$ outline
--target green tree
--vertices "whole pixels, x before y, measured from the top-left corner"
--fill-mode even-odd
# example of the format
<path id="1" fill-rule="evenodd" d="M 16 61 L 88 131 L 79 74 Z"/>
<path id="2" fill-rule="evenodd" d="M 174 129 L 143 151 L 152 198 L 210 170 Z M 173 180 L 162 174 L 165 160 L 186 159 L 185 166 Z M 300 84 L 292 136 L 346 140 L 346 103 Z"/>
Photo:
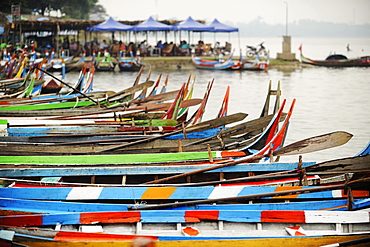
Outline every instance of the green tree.
<path id="1" fill-rule="evenodd" d="M 26 14 L 31 14 L 33 10 L 37 10 L 37 12 L 43 15 L 48 11 L 52 10 L 57 11 L 59 10 L 62 14 L 71 18 L 78 19 L 89 19 L 91 14 L 102 16 L 107 15 L 103 6 L 97 4 L 98 0 L 42 0 L 20 0 L 16 1 L 12 0 L 2 0 L 0 3 L 0 9 L 5 13 L 10 13 L 12 3 L 13 4 L 21 4 L 21 13 Z"/>
<path id="2" fill-rule="evenodd" d="M 97 5 L 93 6 L 95 7 L 90 11 L 90 18 L 88 19 L 95 20 L 103 20 L 107 19 L 108 16 L 105 9 L 102 5 L 97 4 Z"/>
<path id="3" fill-rule="evenodd" d="M 65 0 L 65 4 L 61 5 L 60 8 L 61 12 L 71 17 L 71 18 L 80 19 L 89 19 L 89 15 L 96 5 L 98 1 L 99 0 L 78 0 L 80 1 L 72 0 Z"/>

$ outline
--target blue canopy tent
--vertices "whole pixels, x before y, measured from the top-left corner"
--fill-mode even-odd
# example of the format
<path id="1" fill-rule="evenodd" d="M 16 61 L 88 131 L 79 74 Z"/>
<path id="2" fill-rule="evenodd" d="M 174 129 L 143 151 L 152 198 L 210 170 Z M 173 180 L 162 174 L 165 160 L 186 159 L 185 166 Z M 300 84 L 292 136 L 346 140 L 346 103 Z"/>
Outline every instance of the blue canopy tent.
<path id="1" fill-rule="evenodd" d="M 146 40 L 148 40 L 148 31 L 155 31 L 157 33 L 156 31 L 168 31 L 172 30 L 172 26 L 161 23 L 155 20 L 151 17 L 150 17 L 145 21 L 143 22 L 133 26 L 133 31 L 140 32 L 140 31 L 145 32 L 146 32 Z"/>
<path id="2" fill-rule="evenodd" d="M 239 30 L 239 29 L 222 23 L 220 22 L 216 19 L 214 19 L 208 26 L 215 28 L 211 31 L 214 32 L 238 32 Z"/>
<path id="3" fill-rule="evenodd" d="M 108 20 L 105 21 L 97 25 L 90 27 L 87 28 L 87 31 L 104 31 L 108 32 L 111 31 L 112 33 L 112 41 L 114 41 L 114 32 L 117 31 L 127 31 L 125 32 L 131 31 L 133 30 L 133 26 L 127 25 L 116 21 L 111 17 L 109 17 Z M 90 34 L 90 38 L 91 40 L 91 36 Z"/>
<path id="4" fill-rule="evenodd" d="M 187 19 L 181 22 L 174 25 L 173 24 L 173 29 L 177 31 L 188 31 L 188 38 L 190 44 L 190 31 L 203 32 L 211 32 L 215 29 L 214 28 L 201 23 L 196 21 L 191 17 L 189 16 Z"/>
<path id="5" fill-rule="evenodd" d="M 214 28 L 201 23 L 196 21 L 189 16 L 186 20 L 176 24 L 175 26 L 174 24 L 174 30 L 183 31 L 193 31 L 206 32 L 210 32 L 214 30 Z"/>
<path id="6" fill-rule="evenodd" d="M 143 22 L 133 26 L 133 31 L 167 31 L 172 30 L 172 26 L 168 25 L 158 22 L 151 17 L 150 17 L 145 21 Z"/>
<path id="7" fill-rule="evenodd" d="M 97 25 L 90 27 L 87 28 L 88 31 L 132 31 L 133 29 L 133 27 L 132 26 L 123 24 L 116 21 L 111 17 L 107 20 Z"/>
<path id="8" fill-rule="evenodd" d="M 129 25 L 123 24 L 114 20 L 112 17 L 109 17 L 109 19 L 97 25 L 90 27 L 87 28 L 87 31 L 111 31 L 112 33 L 112 39 L 114 39 L 114 31 L 132 31 L 133 29 L 133 27 Z"/>
<path id="9" fill-rule="evenodd" d="M 239 35 L 239 29 L 222 23 L 220 22 L 215 18 L 208 26 L 212 27 L 215 29 L 211 32 L 217 33 L 215 32 L 222 32 L 227 33 L 234 32 L 238 32 Z M 240 38 L 238 34 L 239 45 L 240 47 Z M 214 40 L 216 44 L 216 38 L 214 34 Z M 230 41 L 230 37 L 229 35 L 229 39 Z"/>

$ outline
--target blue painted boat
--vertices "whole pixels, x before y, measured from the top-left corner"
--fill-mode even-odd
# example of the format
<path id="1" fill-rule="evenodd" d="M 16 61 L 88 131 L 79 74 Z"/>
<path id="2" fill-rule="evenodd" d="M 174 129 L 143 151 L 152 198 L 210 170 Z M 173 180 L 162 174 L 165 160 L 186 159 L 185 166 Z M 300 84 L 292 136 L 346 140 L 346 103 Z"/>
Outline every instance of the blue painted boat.
<path id="1" fill-rule="evenodd" d="M 179 200 L 187 202 L 185 205 L 197 204 L 202 202 L 205 203 L 216 201 L 233 200 L 245 198 L 261 198 L 265 200 L 304 199 L 304 200 L 311 199 L 339 199 L 348 197 L 344 189 L 344 185 L 334 185 L 332 186 L 274 186 L 243 186 L 201 187 L 130 187 L 48 187 L 44 188 L 40 187 L 28 187 L 22 188 L 12 187 L 0 188 L 0 197 L 9 198 L 35 200 L 74 201 L 102 201 L 106 200 L 115 201 L 151 201 L 159 200 L 163 202 L 169 202 Z M 359 198 L 369 197 L 369 191 L 353 191 L 353 198 Z M 305 191 L 311 193 L 298 193 L 298 191 Z M 168 208 L 175 206 L 170 203 L 172 205 L 165 205 Z M 180 202 L 176 206 L 183 206 Z M 159 209 L 163 205 L 158 205 Z"/>
<path id="2" fill-rule="evenodd" d="M 129 206 L 133 204 L 107 203 L 75 202 L 50 201 L 38 200 L 32 200 L 8 198 L 0 198 L 0 210 L 6 210 L 22 212 L 33 214 L 42 213 L 48 214 L 52 213 L 75 212 L 102 212 L 127 211 Z M 278 211 L 283 210 L 314 210 L 337 211 L 346 211 L 348 208 L 348 199 L 336 199 L 332 200 L 320 200 L 297 202 L 263 203 L 243 204 L 230 204 L 198 205 L 173 208 L 167 210 L 208 210 L 206 211 L 215 210 L 274 210 Z M 353 204 L 353 209 L 356 210 L 362 209 L 370 206 L 370 198 L 364 199 L 354 199 Z"/>
<path id="3" fill-rule="evenodd" d="M 142 62 L 133 56 L 132 52 L 130 52 L 130 57 L 128 58 L 123 57 L 120 52 L 120 56 L 118 59 L 118 64 L 120 71 L 139 71 L 143 64 Z"/>
<path id="4" fill-rule="evenodd" d="M 167 246 L 178 247 L 190 246 L 197 247 L 205 246 L 214 247 L 245 246 L 260 246 L 271 247 L 280 246 L 291 247 L 300 246 L 304 247 L 329 245 L 330 246 L 347 246 L 356 244 L 367 243 L 370 241 L 370 232 L 363 232 L 345 233 L 341 231 L 318 232 L 314 232 L 308 236 L 305 234 L 300 234 L 296 236 L 291 236 L 287 235 L 286 231 L 280 229 L 279 234 L 275 233 L 277 230 L 267 230 L 252 231 L 257 236 L 227 236 L 233 229 L 223 229 L 222 226 L 215 228 L 213 235 L 206 234 L 199 236 L 195 236 L 196 233 L 200 233 L 197 228 L 189 226 L 177 229 L 167 229 L 167 235 L 161 234 L 149 235 L 148 231 L 144 231 L 140 228 L 133 233 L 122 232 L 118 233 L 96 233 L 96 231 L 103 230 L 98 226 L 90 226 L 85 225 L 79 229 L 80 231 L 68 229 L 69 230 L 56 230 L 35 228 L 5 227 L 1 227 L 3 236 L 8 235 L 11 242 L 14 246 L 24 246 L 37 247 L 41 246 L 50 247 L 58 246 L 61 247 L 74 245 L 74 246 L 97 247 L 116 247 L 144 246 L 142 245 L 163 247 Z M 210 232 L 206 230 L 204 232 Z"/>
<path id="5" fill-rule="evenodd" d="M 231 55 L 225 60 L 217 60 L 219 61 L 211 60 L 206 60 L 196 56 L 192 55 L 192 61 L 195 66 L 200 69 L 217 70 L 223 70 L 230 69 L 233 64 L 233 53 L 231 53 Z"/>

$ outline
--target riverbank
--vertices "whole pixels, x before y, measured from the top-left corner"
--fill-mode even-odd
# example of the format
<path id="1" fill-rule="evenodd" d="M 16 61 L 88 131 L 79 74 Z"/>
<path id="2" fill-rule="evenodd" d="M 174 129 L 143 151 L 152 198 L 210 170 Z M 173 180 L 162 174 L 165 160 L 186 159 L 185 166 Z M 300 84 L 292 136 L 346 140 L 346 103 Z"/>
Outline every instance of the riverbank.
<path id="1" fill-rule="evenodd" d="M 185 56 L 177 56 L 175 57 L 142 57 L 141 60 L 145 66 L 151 66 L 153 70 L 170 70 L 179 69 L 190 70 L 196 68 L 192 62 L 191 57 Z M 279 59 L 270 59 L 270 63 L 269 68 L 285 68 L 289 69 L 294 68 L 299 68 L 301 63 L 297 60 L 293 61 L 287 61 Z M 207 56 L 209 57 L 201 57 L 210 60 L 216 59 L 217 58 Z M 239 57 L 235 57 L 235 61 L 239 59 Z"/>

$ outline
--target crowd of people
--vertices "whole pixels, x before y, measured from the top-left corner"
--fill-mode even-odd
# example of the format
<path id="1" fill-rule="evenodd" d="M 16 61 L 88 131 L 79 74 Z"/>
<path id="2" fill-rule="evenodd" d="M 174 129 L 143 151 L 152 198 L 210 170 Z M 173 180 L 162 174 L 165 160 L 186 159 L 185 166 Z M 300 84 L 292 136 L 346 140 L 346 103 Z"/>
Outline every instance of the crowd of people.
<path id="1" fill-rule="evenodd" d="M 99 43 L 96 38 L 92 41 L 88 41 L 83 44 L 76 40 L 65 37 L 65 38 L 57 42 L 48 42 L 47 46 L 46 44 L 41 45 L 35 40 L 28 41 L 28 43 L 18 48 L 31 50 L 32 48 L 43 55 L 47 52 L 51 52 L 51 50 L 65 51 L 66 56 L 80 56 L 84 53 L 88 56 L 108 51 L 112 57 L 127 56 L 138 56 L 142 57 L 151 56 L 189 56 L 192 54 L 199 55 L 218 55 L 227 51 L 221 47 L 219 41 L 213 46 L 210 44 L 206 44 L 200 39 L 196 45 L 188 44 L 188 41 L 183 40 L 178 44 L 171 42 L 163 42 L 160 40 L 154 45 L 149 45 L 146 39 L 137 44 L 133 42 L 125 43 L 121 41 L 114 40 L 114 41 L 104 39 Z M 57 44 L 60 46 L 56 49 Z M 10 50 L 9 46 L 6 47 Z M 5 49 L 5 46 L 1 47 Z"/>

